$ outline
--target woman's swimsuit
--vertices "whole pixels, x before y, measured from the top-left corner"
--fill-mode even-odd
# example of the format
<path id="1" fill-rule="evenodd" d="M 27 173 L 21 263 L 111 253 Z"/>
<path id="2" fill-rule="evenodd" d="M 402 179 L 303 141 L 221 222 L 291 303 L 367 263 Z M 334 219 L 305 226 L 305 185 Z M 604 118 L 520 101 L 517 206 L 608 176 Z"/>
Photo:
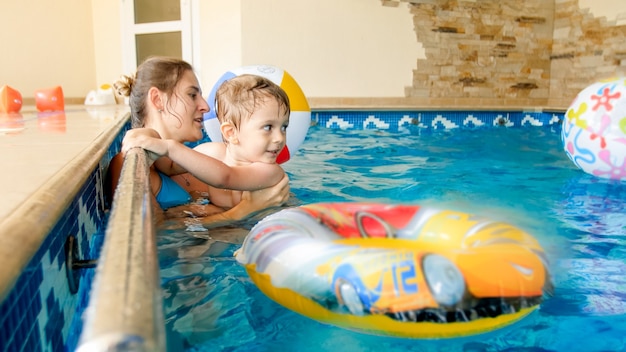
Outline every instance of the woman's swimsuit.
<path id="1" fill-rule="evenodd" d="M 185 204 L 191 202 L 191 197 L 189 193 L 174 181 L 166 175 L 162 173 L 158 172 L 158 174 L 161 179 L 161 187 L 159 191 L 156 195 L 156 199 L 162 209 L 166 209 L 172 207 Z"/>

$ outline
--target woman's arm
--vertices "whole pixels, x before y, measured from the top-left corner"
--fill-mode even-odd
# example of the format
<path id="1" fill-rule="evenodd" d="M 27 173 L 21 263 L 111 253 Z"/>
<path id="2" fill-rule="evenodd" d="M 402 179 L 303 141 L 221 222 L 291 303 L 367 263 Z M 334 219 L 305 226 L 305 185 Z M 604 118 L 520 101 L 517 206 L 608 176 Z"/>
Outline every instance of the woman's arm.
<path id="1" fill-rule="evenodd" d="M 125 154 L 121 152 L 115 155 L 111 160 L 107 171 L 109 180 L 108 186 L 109 186 L 108 192 L 109 198 L 112 202 L 114 193 L 117 188 L 121 174 L 125 158 Z M 157 194 L 161 186 L 161 182 L 159 177 L 153 169 L 151 169 L 149 174 L 150 182 L 150 186 L 153 196 Z"/>
<path id="2" fill-rule="evenodd" d="M 122 153 L 118 153 L 110 161 L 107 173 L 108 181 L 108 188 L 107 193 L 111 202 L 113 201 L 114 193 L 117 187 L 121 173 L 121 170 L 123 165 L 124 157 Z"/>
<path id="3" fill-rule="evenodd" d="M 186 170 L 174 162 L 174 161 L 167 157 L 160 157 L 154 162 L 154 166 L 161 172 L 169 176 L 173 176 L 181 174 L 187 173 L 187 170 Z"/>
<path id="4" fill-rule="evenodd" d="M 281 206 L 289 200 L 290 192 L 289 179 L 286 173 L 283 178 L 279 183 L 272 187 L 261 190 L 250 192 L 243 192 L 242 199 L 236 206 L 226 211 L 208 216 L 203 218 L 201 222 L 206 225 L 216 225 L 244 219 L 256 213 L 269 208 Z"/>
<path id="5" fill-rule="evenodd" d="M 124 162 L 125 156 L 122 152 L 115 155 L 111 160 L 107 171 L 108 175 L 107 176 L 109 180 L 107 194 L 112 205 L 119 181 Z M 158 203 L 155 196 L 161 186 L 159 177 L 151 167 L 149 174 L 149 181 L 151 192 L 151 204 L 153 208 L 153 215 L 156 223 L 160 223 L 163 219 L 163 212 Z"/>

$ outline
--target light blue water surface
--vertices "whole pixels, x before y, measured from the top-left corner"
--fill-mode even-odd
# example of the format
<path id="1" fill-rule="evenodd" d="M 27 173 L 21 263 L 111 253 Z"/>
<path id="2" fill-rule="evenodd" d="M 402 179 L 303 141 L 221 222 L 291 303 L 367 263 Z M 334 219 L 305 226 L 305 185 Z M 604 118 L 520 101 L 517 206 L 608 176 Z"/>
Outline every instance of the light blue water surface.
<path id="1" fill-rule="evenodd" d="M 461 338 L 435 340 L 391 338 L 367 335 L 319 323 L 282 307 L 262 294 L 232 256 L 254 221 L 227 229 L 212 229 L 207 233 L 164 229 L 158 234 L 169 350 L 178 351 L 531 351 L 626 351 L 626 184 L 593 177 L 576 168 L 563 151 L 558 127 L 462 129 L 450 131 L 410 131 L 390 133 L 372 130 L 343 131 L 312 127 L 304 144 L 284 167 L 290 176 L 294 204 L 334 201 L 367 201 L 429 205 L 472 213 L 511 223 L 534 235 L 548 253 L 556 293 L 544 301 L 538 310 L 515 324 L 487 333 Z"/>

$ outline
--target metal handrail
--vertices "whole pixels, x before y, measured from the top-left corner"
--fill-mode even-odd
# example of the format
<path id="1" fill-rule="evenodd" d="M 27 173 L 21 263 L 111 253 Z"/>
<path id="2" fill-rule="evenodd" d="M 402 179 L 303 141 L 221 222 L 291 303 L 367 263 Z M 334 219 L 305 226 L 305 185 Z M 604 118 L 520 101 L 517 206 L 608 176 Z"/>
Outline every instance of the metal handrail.
<path id="1" fill-rule="evenodd" d="M 156 241 L 156 233 L 152 216 L 151 195 L 149 185 L 149 161 L 145 151 L 139 148 L 133 148 L 127 152 L 114 198 L 101 255 L 99 259 L 82 333 L 79 342 L 77 352 L 122 351 L 165 351 L 165 332 Z"/>

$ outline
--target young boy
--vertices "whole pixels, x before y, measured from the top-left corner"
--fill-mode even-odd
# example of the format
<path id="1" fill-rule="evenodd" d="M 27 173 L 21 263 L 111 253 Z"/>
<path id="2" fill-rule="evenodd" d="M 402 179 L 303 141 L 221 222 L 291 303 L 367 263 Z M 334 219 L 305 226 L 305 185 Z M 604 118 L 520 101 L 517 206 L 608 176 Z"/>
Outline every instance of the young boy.
<path id="1" fill-rule="evenodd" d="M 160 159 L 154 164 L 160 171 L 170 176 L 188 172 L 204 183 L 211 203 L 225 209 L 230 209 L 241 201 L 242 191 L 264 189 L 276 185 L 285 175 L 283 169 L 276 163 L 276 159 L 286 142 L 286 131 L 289 121 L 290 107 L 287 95 L 280 87 L 264 77 L 253 75 L 241 75 L 224 82 L 216 92 L 216 112 L 224 142 L 212 142 L 203 144 L 191 149 L 176 141 L 159 139 L 152 131 L 139 131 L 125 136 L 123 148 L 141 147 L 158 155 L 169 157 Z M 178 182 L 182 181 L 179 175 Z"/>

